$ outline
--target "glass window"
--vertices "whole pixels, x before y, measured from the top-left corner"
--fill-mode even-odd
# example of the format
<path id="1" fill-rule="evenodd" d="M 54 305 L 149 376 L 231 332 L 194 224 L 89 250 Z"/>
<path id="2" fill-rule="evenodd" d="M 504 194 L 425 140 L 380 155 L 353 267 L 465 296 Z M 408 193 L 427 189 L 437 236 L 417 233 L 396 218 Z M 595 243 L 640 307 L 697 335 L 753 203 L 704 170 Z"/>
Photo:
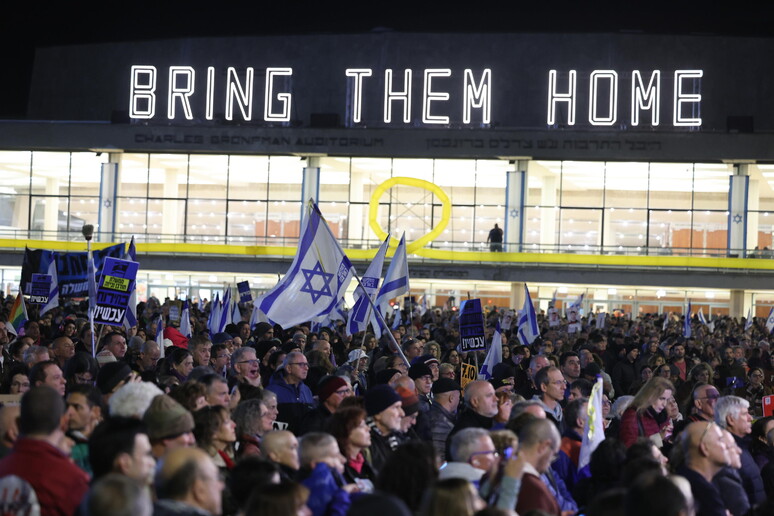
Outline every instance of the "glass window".
<path id="1" fill-rule="evenodd" d="M 684 210 L 692 209 L 693 174 L 693 163 L 650 163 L 649 208 Z"/>
<path id="2" fill-rule="evenodd" d="M 33 196 L 31 199 L 31 220 L 30 229 L 37 232 L 36 237 L 47 239 L 57 239 L 59 232 L 65 232 L 68 230 L 69 200 L 67 197 L 43 197 Z"/>
<path id="3" fill-rule="evenodd" d="M 97 197 L 89 197 L 73 196 L 70 201 L 69 226 L 69 231 L 81 231 L 83 225 L 88 224 L 97 225 L 99 218 L 99 206 Z"/>
<path id="4" fill-rule="evenodd" d="M 0 151 L 0 229 L 5 233 L 8 229 L 10 237 L 24 238 L 26 234 L 16 234 L 13 230 L 24 230 L 28 229 L 30 206 L 29 192 L 30 188 L 31 152 Z"/>
<path id="5" fill-rule="evenodd" d="M 485 192 L 477 190 L 476 160 L 449 160 L 437 159 L 435 162 L 435 179 L 434 183 L 442 189 L 451 200 L 452 204 L 473 204 L 476 200 L 478 194 L 482 195 L 481 201 L 485 202 Z M 501 189 L 499 199 L 492 199 L 491 202 L 504 202 L 504 193 Z"/>
<path id="6" fill-rule="evenodd" d="M 229 156 L 225 155 L 189 155 L 188 183 L 188 194 L 189 198 L 195 198 L 226 199 L 227 189 L 229 166 Z M 169 197 L 167 194 L 163 197 Z"/>
<path id="7" fill-rule="evenodd" d="M 229 237 L 229 243 L 236 242 L 247 242 L 251 243 L 255 242 L 256 237 L 265 237 L 266 225 L 266 202 L 254 201 L 240 200 L 228 202 L 227 229 Z M 259 239 L 256 245 L 266 245 L 265 240 Z"/>
<path id="8" fill-rule="evenodd" d="M 694 182 L 693 186 L 694 198 L 694 209 L 699 210 L 728 210 L 729 177 L 733 174 L 733 166 L 728 164 L 708 164 L 696 163 L 694 170 Z"/>
<path id="9" fill-rule="evenodd" d="M 688 254 L 692 246 L 693 235 L 691 225 L 692 215 L 690 210 L 650 210 L 649 235 L 651 247 L 660 247 L 667 254 L 683 255 Z"/>
<path id="10" fill-rule="evenodd" d="M 350 162 L 349 158 L 320 158 L 320 177 L 319 202 L 328 201 L 347 202 L 349 199 L 350 171 L 349 173 Z"/>
<path id="11" fill-rule="evenodd" d="M 212 199 L 189 199 L 187 205 L 186 228 L 186 233 L 189 241 L 202 241 L 206 242 L 210 241 L 223 242 L 225 233 L 226 223 L 226 202 Z M 203 238 L 195 238 L 200 236 Z"/>
<path id="12" fill-rule="evenodd" d="M 558 206 L 560 197 L 561 176 L 562 162 L 556 161 L 531 161 L 529 164 L 527 182 L 528 193 L 527 198 L 527 204 L 535 206 Z"/>
<path id="13" fill-rule="evenodd" d="M 561 187 L 561 207 L 603 207 L 604 190 L 605 162 L 587 162 L 565 161 L 562 164 Z"/>
<path id="14" fill-rule="evenodd" d="M 190 195 L 188 188 L 188 156 L 173 154 L 151 154 L 150 159 L 150 166 L 148 176 L 148 183 L 149 197 L 168 198 L 184 198 L 188 195 L 195 197 L 197 193 L 201 194 L 204 190 L 201 185 L 201 171 L 197 179 L 196 184 L 192 186 Z M 201 197 L 209 197 L 209 194 L 205 192 Z"/>
<path id="15" fill-rule="evenodd" d="M 693 248 L 707 250 L 710 255 L 725 254 L 728 244 L 728 217 L 725 212 L 704 210 L 693 210 Z"/>
<path id="16" fill-rule="evenodd" d="M 403 159 L 397 158 L 392 160 L 392 177 L 409 177 L 421 179 L 429 182 L 433 182 L 433 174 L 434 160 L 430 159 Z"/>
<path id="17" fill-rule="evenodd" d="M 272 201 L 268 209 L 267 229 L 267 233 L 274 245 L 296 245 L 300 232 L 300 224 L 301 202 Z"/>
<path id="18" fill-rule="evenodd" d="M 107 153 L 103 153 L 97 157 L 97 153 L 86 152 L 72 153 L 71 187 L 73 194 L 98 197 L 100 192 L 100 187 L 102 172 L 102 165 L 108 162 L 109 157 Z"/>
<path id="19" fill-rule="evenodd" d="M 628 254 L 634 251 L 641 251 L 642 247 L 647 246 L 647 210 L 643 209 L 623 208 L 610 208 L 605 211 L 605 224 L 604 239 L 605 251 L 615 253 L 626 250 Z"/>
<path id="20" fill-rule="evenodd" d="M 231 156 L 229 163 L 229 171 L 228 198 L 233 199 L 260 200 L 266 200 L 268 189 L 268 174 L 269 160 L 268 156 Z"/>
<path id="21" fill-rule="evenodd" d="M 54 152 L 33 152 L 32 161 L 32 183 L 33 193 L 40 195 L 68 195 L 70 191 L 70 153 Z"/>
<path id="22" fill-rule="evenodd" d="M 648 197 L 648 184 L 649 164 L 645 162 L 607 162 L 605 177 L 605 206 L 619 208 L 646 208 Z"/>
<path id="23" fill-rule="evenodd" d="M 277 200 L 296 201 L 301 198 L 303 174 L 303 169 L 305 166 L 305 160 L 295 157 L 271 156 L 269 162 L 269 200 Z"/>
<path id="24" fill-rule="evenodd" d="M 319 207 L 333 234 L 345 248 L 348 245 L 344 242 L 348 237 L 348 209 L 346 203 L 336 202 L 320 202 Z"/>
<path id="25" fill-rule="evenodd" d="M 392 160 L 388 158 L 351 158 L 351 186 L 350 201 L 360 201 L 369 202 L 375 188 L 382 183 L 391 177 L 392 165 Z"/>
<path id="26" fill-rule="evenodd" d="M 601 227 L 602 209 L 561 209 L 560 234 L 560 238 L 561 252 L 571 251 L 574 252 L 585 252 L 583 251 L 595 252 L 598 248 L 601 238 Z"/>
<path id="27" fill-rule="evenodd" d="M 149 199 L 147 202 L 147 232 L 150 234 L 159 235 L 158 241 L 174 242 L 181 240 L 181 235 L 186 234 L 185 227 L 186 201 L 179 199 Z M 138 200 L 139 206 L 143 206 L 144 200 Z"/>
<path id="28" fill-rule="evenodd" d="M 119 182 L 116 194 L 120 197 L 147 197 L 148 193 L 148 178 L 149 154 L 136 154 L 126 153 L 119 155 Z"/>

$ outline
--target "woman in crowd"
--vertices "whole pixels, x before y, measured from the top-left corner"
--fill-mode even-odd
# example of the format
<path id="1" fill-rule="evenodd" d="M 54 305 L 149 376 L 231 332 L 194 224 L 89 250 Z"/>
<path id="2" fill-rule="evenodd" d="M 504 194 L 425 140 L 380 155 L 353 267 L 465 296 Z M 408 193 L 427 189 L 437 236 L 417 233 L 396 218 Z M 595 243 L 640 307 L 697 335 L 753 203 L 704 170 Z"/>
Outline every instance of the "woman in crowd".
<path id="1" fill-rule="evenodd" d="M 30 389 L 30 382 L 28 377 L 29 373 L 29 369 L 24 363 L 15 363 L 8 369 L 6 380 L 3 382 L 2 389 L 0 389 L 0 394 L 23 394 Z"/>
<path id="2" fill-rule="evenodd" d="M 273 417 L 271 412 L 262 400 L 252 399 L 239 403 L 233 413 L 232 417 L 236 425 L 236 434 L 237 438 L 236 451 L 236 457 L 239 458 L 250 455 L 254 455 L 261 456 L 260 444 L 263 436 L 273 429 L 274 420 L 276 416 Z"/>
<path id="3" fill-rule="evenodd" d="M 249 500 L 245 512 L 245 516 L 311 516 L 312 512 L 306 504 L 310 494 L 309 489 L 301 484 L 290 481 L 286 481 L 279 484 L 267 485 L 253 494 Z"/>
<path id="4" fill-rule="evenodd" d="M 193 380 L 189 380 L 175 386 L 170 390 L 169 395 L 189 411 L 193 413 L 198 410 L 207 406 L 206 396 L 207 394 L 207 389 L 203 384 Z"/>
<path id="5" fill-rule="evenodd" d="M 422 516 L 472 516 L 478 511 L 486 507 L 486 503 L 482 500 L 474 486 L 467 480 L 459 478 L 449 478 L 438 482 L 429 492 L 421 512 Z"/>
<path id="6" fill-rule="evenodd" d="M 668 402 L 674 391 L 674 387 L 670 381 L 660 376 L 656 376 L 640 389 L 622 415 L 619 433 L 619 438 L 627 447 L 634 443 L 638 437 L 647 437 L 653 440 L 660 448 L 665 437 L 671 435 L 672 424 L 665 410 Z"/>
<path id="7" fill-rule="evenodd" d="M 166 374 L 174 377 L 181 383 L 185 382 L 193 369 L 193 355 L 187 350 L 176 346 L 171 348 L 167 357 L 166 362 L 167 365 Z"/>
<path id="8" fill-rule="evenodd" d="M 65 363 L 63 373 L 66 379 L 68 387 L 78 384 L 85 384 L 94 385 L 99 368 L 96 360 L 89 354 L 81 352 L 77 352 Z"/>
<path id="9" fill-rule="evenodd" d="M 764 371 L 760 368 L 755 368 L 749 371 L 748 377 L 749 381 L 746 386 L 740 387 L 735 390 L 735 395 L 745 399 L 750 403 L 750 407 L 754 418 L 759 418 L 763 416 L 763 397 L 773 394 L 771 389 L 763 384 L 764 376 Z"/>
<path id="10" fill-rule="evenodd" d="M 193 431 L 197 446 L 207 452 L 221 470 L 231 470 L 234 465 L 234 457 L 233 446 L 236 440 L 235 423 L 231 420 L 227 409 L 219 405 L 205 407 L 193 413 L 195 426 Z"/>
<path id="11" fill-rule="evenodd" d="M 327 423 L 327 430 L 337 441 L 341 452 L 346 459 L 344 476 L 347 483 L 356 483 L 361 486 L 361 490 L 372 491 L 376 476 L 375 472 L 366 458 L 364 453 L 371 444 L 371 437 L 369 428 L 366 422 L 366 413 L 363 409 L 356 407 L 348 407 L 335 411 Z"/>

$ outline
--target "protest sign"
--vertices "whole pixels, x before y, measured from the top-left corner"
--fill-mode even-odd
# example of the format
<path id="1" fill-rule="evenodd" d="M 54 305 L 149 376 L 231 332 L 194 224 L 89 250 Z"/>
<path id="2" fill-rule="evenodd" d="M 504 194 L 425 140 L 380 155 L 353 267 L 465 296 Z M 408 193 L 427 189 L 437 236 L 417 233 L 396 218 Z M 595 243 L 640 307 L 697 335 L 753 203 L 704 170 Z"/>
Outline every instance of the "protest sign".
<path id="1" fill-rule="evenodd" d="M 128 304 L 139 267 L 139 263 L 108 257 L 105 261 L 99 283 L 96 298 L 96 307 L 94 313 L 94 322 L 114 326 L 122 326 Z"/>

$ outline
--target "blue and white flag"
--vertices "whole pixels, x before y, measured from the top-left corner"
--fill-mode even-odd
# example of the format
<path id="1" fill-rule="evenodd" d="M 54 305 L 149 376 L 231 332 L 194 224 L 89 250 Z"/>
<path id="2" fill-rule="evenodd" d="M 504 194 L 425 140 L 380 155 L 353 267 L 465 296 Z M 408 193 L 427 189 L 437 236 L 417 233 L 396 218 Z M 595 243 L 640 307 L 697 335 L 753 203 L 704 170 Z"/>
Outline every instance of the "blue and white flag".
<path id="1" fill-rule="evenodd" d="M 160 358 L 164 358 L 165 356 L 164 335 L 163 337 L 164 327 L 164 323 L 162 315 L 160 314 L 157 320 L 157 326 L 155 338 L 156 343 L 159 345 L 160 353 Z"/>
<path id="2" fill-rule="evenodd" d="M 217 329 L 214 330 L 214 333 L 220 333 L 225 331 L 225 327 L 231 322 L 232 314 L 232 309 L 231 288 L 230 284 L 226 284 L 225 291 L 221 307 L 220 317 L 217 321 Z"/>
<path id="3" fill-rule="evenodd" d="M 748 331 L 752 328 L 753 324 L 753 315 L 752 306 L 750 306 L 745 323 L 744 331 Z"/>
<path id="4" fill-rule="evenodd" d="M 479 380 L 488 380 L 492 378 L 492 371 L 496 365 L 502 362 L 502 334 L 499 320 L 498 319 L 490 347 L 479 373 Z"/>
<path id="5" fill-rule="evenodd" d="M 359 285 L 354 292 L 355 302 L 352 308 L 349 312 L 349 317 L 346 329 L 346 335 L 352 335 L 366 330 L 370 313 L 370 318 L 373 323 L 374 329 L 379 325 L 375 315 L 372 312 L 371 305 L 365 295 L 370 295 L 372 302 L 378 292 L 382 274 L 384 260 L 389 244 L 389 234 L 377 251 L 371 263 L 368 267 L 365 273 L 361 278 L 362 288 Z"/>
<path id="6" fill-rule="evenodd" d="M 237 302 L 235 300 L 233 303 L 233 308 L 232 312 L 231 323 L 236 324 L 237 324 L 242 321 L 242 316 Z"/>
<path id="7" fill-rule="evenodd" d="M 393 309 L 393 315 L 394 313 L 391 329 L 398 329 L 399 327 L 402 323 L 402 313 L 398 304 Z"/>
<path id="8" fill-rule="evenodd" d="M 582 304 L 585 294 L 582 293 L 570 306 L 570 308 L 576 308 L 580 309 L 582 306 Z"/>
<path id="9" fill-rule="evenodd" d="M 557 297 L 558 289 L 555 289 L 553 293 L 552 299 L 549 304 L 549 307 L 551 307 L 555 308 L 556 306 Z"/>
<path id="10" fill-rule="evenodd" d="M 683 331 L 683 338 L 687 338 L 691 337 L 692 333 L 691 322 L 691 315 L 692 309 L 691 302 L 689 299 L 687 311 L 684 318 Z"/>
<path id="11" fill-rule="evenodd" d="M 662 327 L 662 331 L 666 331 L 669 324 L 669 314 L 665 312 L 664 315 L 664 321 Z"/>
<path id="12" fill-rule="evenodd" d="M 353 276 L 353 267 L 336 240 L 316 204 L 310 201 L 310 214 L 304 219 L 297 253 L 286 275 L 268 292 L 259 298 L 256 303 L 272 323 L 287 329 L 298 324 L 323 317 L 330 313 L 343 295 Z"/>
<path id="13" fill-rule="evenodd" d="M 578 469 L 585 467 L 590 461 L 590 457 L 599 444 L 605 439 L 604 428 L 604 421 L 602 408 L 603 380 L 599 375 L 590 395 L 587 407 L 587 418 L 583 432 L 578 465 Z"/>
<path id="14" fill-rule="evenodd" d="M 698 318 L 700 323 L 706 326 L 708 325 L 703 313 L 703 307 L 700 307 L 699 311 L 698 312 Z"/>
<path id="15" fill-rule="evenodd" d="M 208 321 L 208 329 L 211 336 L 214 336 L 214 334 L 218 333 L 217 327 L 219 324 L 221 313 L 220 302 L 218 292 L 215 297 L 210 303 L 210 315 Z"/>
<path id="16" fill-rule="evenodd" d="M 179 331 L 184 337 L 191 338 L 192 334 L 190 322 L 190 314 L 189 309 L 188 300 L 183 301 L 183 307 L 181 313 L 181 318 L 179 327 Z"/>
<path id="17" fill-rule="evenodd" d="M 138 325 L 136 313 L 137 305 L 137 297 L 136 280 L 133 284 L 132 290 L 123 323 L 124 328 L 129 329 Z M 123 259 L 128 261 L 137 262 L 136 255 L 136 249 L 134 236 L 132 236 L 128 249 L 124 255 Z"/>
<path id="18" fill-rule="evenodd" d="M 48 296 L 48 301 L 40 307 L 39 315 L 41 316 L 47 312 L 59 306 L 59 290 L 57 268 L 57 262 L 56 257 L 53 257 L 49 265 L 47 274 L 51 276 L 51 281 Z"/>
<path id="19" fill-rule="evenodd" d="M 522 345 L 529 346 L 540 334 L 535 310 L 526 284 L 524 284 L 525 298 L 523 308 L 519 316 L 517 334 L 518 338 Z"/>
<path id="20" fill-rule="evenodd" d="M 375 305 L 383 314 L 388 309 L 390 300 L 401 296 L 409 292 L 410 288 L 409 281 L 409 275 L 405 239 L 405 233 L 404 233 L 396 250 L 385 275 L 384 281 L 380 289 L 376 299 Z M 381 328 L 379 324 L 376 324 L 373 329 L 377 339 L 381 337 Z"/>
<path id="21" fill-rule="evenodd" d="M 249 323 L 252 330 L 255 326 L 255 325 L 261 322 L 268 322 L 268 318 L 263 313 L 257 305 L 254 305 L 251 315 Z"/>
<path id="22" fill-rule="evenodd" d="M 766 321 L 766 327 L 768 331 L 769 335 L 774 329 L 774 308 L 773 306 L 770 310 L 769 314 Z"/>

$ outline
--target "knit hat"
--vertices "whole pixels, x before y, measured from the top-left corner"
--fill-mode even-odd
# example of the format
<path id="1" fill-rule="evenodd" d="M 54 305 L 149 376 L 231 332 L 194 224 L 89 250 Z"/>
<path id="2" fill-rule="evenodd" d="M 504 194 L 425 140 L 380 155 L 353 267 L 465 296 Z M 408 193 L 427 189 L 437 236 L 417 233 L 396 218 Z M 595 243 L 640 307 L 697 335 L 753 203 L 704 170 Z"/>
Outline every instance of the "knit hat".
<path id="1" fill-rule="evenodd" d="M 373 416 L 382 412 L 394 404 L 403 400 L 391 386 L 382 384 L 371 387 L 366 393 L 365 398 L 365 408 L 368 416 Z"/>
<path id="2" fill-rule="evenodd" d="M 327 376 L 322 378 L 318 384 L 318 397 L 320 402 L 327 400 L 334 392 L 347 385 L 346 381 L 342 378 L 337 376 Z"/>
<path id="3" fill-rule="evenodd" d="M 462 390 L 461 386 L 454 380 L 447 378 L 442 377 L 433 384 L 432 388 L 432 392 L 434 395 L 449 392 Z"/>
<path id="4" fill-rule="evenodd" d="M 432 377 L 432 373 L 430 369 L 427 365 L 423 363 L 418 363 L 420 364 L 415 364 L 411 366 L 408 372 L 408 376 L 415 380 L 422 377 L 427 375 Z"/>
<path id="5" fill-rule="evenodd" d="M 117 361 L 116 357 L 114 356 L 112 352 L 104 348 L 103 350 L 96 354 L 96 358 L 97 362 L 100 367 L 104 366 L 106 364 Z"/>
<path id="6" fill-rule="evenodd" d="M 126 362 L 120 361 L 115 361 L 104 364 L 100 369 L 97 375 L 96 385 L 102 394 L 109 394 L 119 383 L 127 378 L 131 373 L 131 368 Z"/>
<path id="7" fill-rule="evenodd" d="M 258 339 L 262 338 L 265 333 L 272 329 L 272 325 L 266 322 L 260 322 L 256 324 L 252 333 Z"/>
<path id="8" fill-rule="evenodd" d="M 369 356 L 361 349 L 355 349 L 350 352 L 348 356 L 347 362 L 349 363 L 360 360 L 362 358 L 366 358 Z"/>
<path id="9" fill-rule="evenodd" d="M 398 395 L 401 397 L 402 403 L 402 407 L 404 411 L 405 416 L 409 416 L 414 414 L 418 412 L 420 407 L 419 399 L 416 393 L 409 390 L 403 387 L 398 387 L 397 390 Z"/>
<path id="10" fill-rule="evenodd" d="M 395 374 L 401 374 L 399 370 L 395 369 L 384 369 L 376 374 L 375 379 L 375 385 L 386 384 L 390 381 Z"/>
<path id="11" fill-rule="evenodd" d="M 148 435 L 151 440 L 157 440 L 174 437 L 188 432 L 192 432 L 194 428 L 194 421 L 191 413 L 180 404 L 168 395 L 160 395 L 155 397 L 146 411 L 143 418 L 148 430 Z"/>
<path id="12" fill-rule="evenodd" d="M 212 339 L 212 343 L 215 344 L 221 344 L 233 339 L 233 337 L 229 334 L 225 332 L 221 332 L 215 334 Z"/>

